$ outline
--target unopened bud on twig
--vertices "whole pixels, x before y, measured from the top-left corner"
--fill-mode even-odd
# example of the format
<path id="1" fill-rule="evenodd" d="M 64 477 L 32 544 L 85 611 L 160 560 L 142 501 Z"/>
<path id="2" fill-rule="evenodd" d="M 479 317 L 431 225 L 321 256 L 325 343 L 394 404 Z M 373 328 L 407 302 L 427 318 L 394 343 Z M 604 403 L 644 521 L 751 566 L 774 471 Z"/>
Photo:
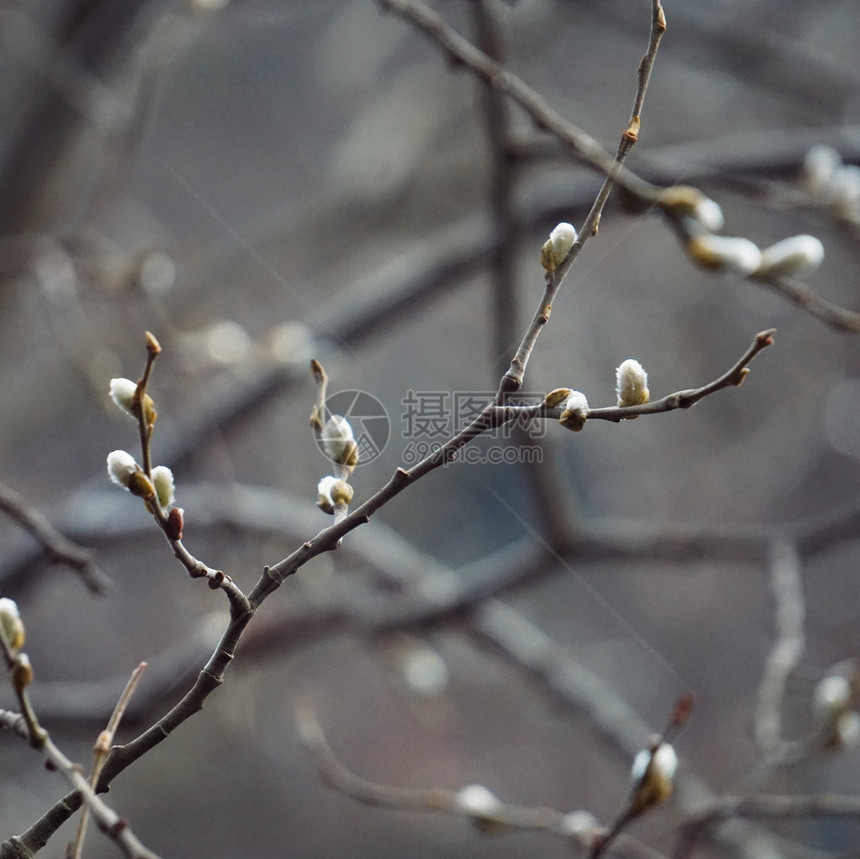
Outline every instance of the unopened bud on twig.
<path id="1" fill-rule="evenodd" d="M 831 738 L 831 745 L 839 749 L 846 749 L 856 746 L 860 740 L 860 714 L 853 710 L 842 714 L 836 720 Z"/>
<path id="2" fill-rule="evenodd" d="M 15 691 L 20 694 L 29 686 L 33 679 L 34 673 L 28 656 L 24 652 L 17 655 L 11 670 L 11 675 L 12 685 Z"/>
<path id="3" fill-rule="evenodd" d="M 754 273 L 761 263 L 761 250 L 751 241 L 741 237 L 726 237 L 708 234 L 691 237 L 687 244 L 687 249 L 691 257 L 702 266 L 718 270 L 730 270 L 748 274 Z"/>
<path id="4" fill-rule="evenodd" d="M 638 361 L 634 359 L 626 359 L 616 370 L 616 383 L 617 405 L 623 407 L 641 405 L 649 402 L 650 396 L 647 381 L 647 373 Z"/>
<path id="5" fill-rule="evenodd" d="M 457 794 L 455 800 L 455 809 L 462 814 L 468 815 L 476 826 L 484 832 L 491 832 L 500 825 L 500 821 L 497 819 L 504 809 L 503 804 L 483 785 L 471 784 L 462 788 Z"/>
<path id="6" fill-rule="evenodd" d="M 165 533 L 169 540 L 181 540 L 183 534 L 184 522 L 184 509 L 173 506 L 168 515 L 165 527 Z"/>
<path id="7" fill-rule="evenodd" d="M 596 836 L 605 831 L 593 814 L 583 810 L 577 810 L 565 814 L 560 823 L 559 828 L 564 834 L 576 839 L 580 844 L 590 846 Z"/>
<path id="8" fill-rule="evenodd" d="M 110 397 L 120 409 L 133 418 L 137 419 L 134 403 L 138 384 L 126 378 L 113 378 L 110 382 Z M 142 411 L 146 424 L 150 426 L 154 424 L 157 416 L 153 401 L 149 394 L 144 394 L 140 402 Z"/>
<path id="9" fill-rule="evenodd" d="M 154 498 L 155 490 L 150 480 L 129 453 L 123 450 L 114 450 L 107 456 L 107 471 L 111 481 L 135 495 L 147 499 Z"/>
<path id="10" fill-rule="evenodd" d="M 0 630 L 10 650 L 17 650 L 24 645 L 25 637 L 25 628 L 15 601 L 9 598 L 0 598 Z"/>
<path id="11" fill-rule="evenodd" d="M 855 709 L 855 697 L 851 681 L 840 674 L 831 674 L 823 678 L 816 686 L 813 697 L 813 710 L 821 721 L 825 736 L 825 743 L 829 748 L 844 749 L 855 745 L 860 738 L 860 716 Z"/>
<path id="12" fill-rule="evenodd" d="M 165 466 L 156 466 L 151 473 L 152 481 L 158 502 L 163 511 L 167 511 L 171 508 L 175 500 L 175 490 L 173 473 L 169 467 Z"/>
<path id="13" fill-rule="evenodd" d="M 349 421 L 341 415 L 333 415 L 325 424 L 322 430 L 321 437 L 324 453 L 335 463 L 343 466 L 350 471 L 358 464 L 358 447 Z"/>
<path id="14" fill-rule="evenodd" d="M 140 468 L 132 455 L 123 450 L 115 450 L 110 453 L 107 458 L 107 469 L 110 480 L 119 486 L 125 489 L 129 489 L 129 483 L 133 474 L 141 470 Z"/>
<path id="15" fill-rule="evenodd" d="M 578 391 L 572 391 L 565 402 L 563 410 L 559 419 L 561 425 L 573 431 L 579 431 L 583 429 L 588 414 L 589 408 L 585 395 Z"/>
<path id="16" fill-rule="evenodd" d="M 554 407 L 567 400 L 573 391 L 568 388 L 558 388 L 548 393 L 544 399 L 544 405 L 550 408 Z"/>
<path id="17" fill-rule="evenodd" d="M 549 238 L 541 248 L 541 264 L 548 271 L 554 271 L 564 262 L 577 238 L 577 233 L 574 227 L 565 221 L 557 225 L 552 231 Z"/>
<path id="18" fill-rule="evenodd" d="M 678 762 L 676 753 L 671 745 L 662 741 L 658 741 L 648 749 L 644 749 L 636 755 L 631 771 L 631 777 L 633 781 L 633 795 L 630 807 L 631 814 L 640 814 L 656 806 L 670 797 L 674 789 L 674 778 Z"/>
<path id="19" fill-rule="evenodd" d="M 134 417 L 133 406 L 133 401 L 137 388 L 136 383 L 126 378 L 112 378 L 110 382 L 109 390 L 111 398 L 117 406 L 131 416 Z"/>
<path id="20" fill-rule="evenodd" d="M 810 148 L 806 154 L 802 167 L 800 180 L 803 187 L 812 196 L 820 197 L 826 195 L 831 186 L 836 172 L 842 163 L 841 155 L 830 146 L 823 144 L 816 144 Z"/>
<path id="21" fill-rule="evenodd" d="M 344 480 L 331 476 L 327 476 L 318 481 L 318 496 L 317 505 L 325 512 L 331 515 L 335 513 L 335 505 L 342 504 L 347 506 L 351 503 L 353 495 L 353 488 Z"/>
<path id="22" fill-rule="evenodd" d="M 717 203 L 695 187 L 683 185 L 667 188 L 660 196 L 659 204 L 666 214 L 674 218 L 686 218 L 692 220 L 696 227 L 709 233 L 720 231 L 724 225 L 724 218 L 721 208 Z"/>
<path id="23" fill-rule="evenodd" d="M 851 707 L 852 693 L 850 682 L 842 675 L 828 675 L 819 682 L 815 689 L 813 699 L 813 708 L 816 714 L 823 718 L 831 718 L 844 712 Z"/>
<path id="24" fill-rule="evenodd" d="M 773 278 L 777 277 L 807 274 L 818 268 L 824 258 L 824 247 L 819 239 L 811 235 L 804 234 L 791 237 L 778 242 L 762 251 L 760 265 L 756 272 L 757 276 Z"/>

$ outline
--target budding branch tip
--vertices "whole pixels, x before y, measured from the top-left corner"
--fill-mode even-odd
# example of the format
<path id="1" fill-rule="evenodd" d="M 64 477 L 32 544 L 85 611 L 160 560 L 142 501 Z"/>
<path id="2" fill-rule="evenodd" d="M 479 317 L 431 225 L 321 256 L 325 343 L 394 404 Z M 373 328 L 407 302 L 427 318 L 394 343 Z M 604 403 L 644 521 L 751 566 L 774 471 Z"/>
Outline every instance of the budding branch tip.
<path id="1" fill-rule="evenodd" d="M 325 371 L 319 361 L 315 359 L 311 359 L 310 364 L 311 370 L 314 380 L 318 383 L 325 381 L 327 378 Z"/>
<path id="2" fill-rule="evenodd" d="M 162 349 L 158 340 L 150 331 L 145 331 L 147 353 L 154 357 L 161 353 Z"/>

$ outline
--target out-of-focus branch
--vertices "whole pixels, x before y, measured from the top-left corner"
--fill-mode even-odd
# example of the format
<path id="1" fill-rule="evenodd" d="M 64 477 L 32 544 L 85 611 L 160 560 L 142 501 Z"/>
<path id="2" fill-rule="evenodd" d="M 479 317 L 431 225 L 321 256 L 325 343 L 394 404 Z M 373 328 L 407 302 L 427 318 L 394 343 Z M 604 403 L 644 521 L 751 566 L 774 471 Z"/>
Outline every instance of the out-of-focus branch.
<path id="1" fill-rule="evenodd" d="M 452 61 L 463 66 L 482 80 L 509 97 L 529 114 L 537 125 L 562 139 L 573 151 L 578 158 L 606 176 L 613 176 L 615 181 L 637 197 L 651 198 L 653 188 L 628 171 L 619 167 L 617 162 L 594 138 L 552 109 L 541 95 L 450 27 L 441 16 L 419 0 L 378 0 L 383 9 L 395 12 L 425 33 L 441 48 Z"/>
<path id="2" fill-rule="evenodd" d="M 804 625 L 805 609 L 800 558 L 795 544 L 787 537 L 774 539 L 769 565 L 772 589 L 775 602 L 776 637 L 765 664 L 755 716 L 756 738 L 767 763 L 773 763 L 786 756 L 788 745 L 782 735 L 782 710 L 787 681 L 799 662 L 805 646 Z"/>
<path id="3" fill-rule="evenodd" d="M 605 831 L 588 812 L 578 811 L 566 814 L 549 808 L 530 808 L 502 803 L 482 785 L 469 785 L 458 791 L 443 788 L 417 789 L 394 787 L 369 781 L 351 772 L 336 756 L 330 747 L 314 710 L 308 702 L 302 702 L 295 710 L 299 738 L 312 759 L 322 780 L 336 790 L 361 803 L 392 809 L 442 813 L 467 819 L 480 831 L 493 835 L 516 831 L 536 831 L 562 838 L 587 848 Z M 620 844 L 624 854 L 655 859 L 663 855 L 630 837 L 621 837 Z"/>
<path id="4" fill-rule="evenodd" d="M 44 515 L 27 503 L 25 497 L 0 482 L 0 509 L 38 541 L 42 549 L 52 561 L 61 563 L 73 569 L 92 593 L 103 595 L 108 589 L 111 583 L 107 576 L 94 564 L 92 551 L 70 540 L 57 530 Z"/>
<path id="5" fill-rule="evenodd" d="M 693 855 L 695 844 L 711 826 L 735 819 L 764 820 L 778 820 L 828 817 L 860 820 L 860 801 L 859 797 L 824 794 L 810 795 L 760 795 L 749 797 L 737 797 L 727 796 L 714 800 L 690 815 L 683 827 L 676 847 L 672 854 L 673 859 L 685 859 Z"/>
<path id="6" fill-rule="evenodd" d="M 777 293 L 819 320 L 840 331 L 856 333 L 860 331 L 860 314 L 837 305 L 819 296 L 802 282 L 790 277 L 769 278 L 750 276 L 751 282 L 761 285 Z"/>

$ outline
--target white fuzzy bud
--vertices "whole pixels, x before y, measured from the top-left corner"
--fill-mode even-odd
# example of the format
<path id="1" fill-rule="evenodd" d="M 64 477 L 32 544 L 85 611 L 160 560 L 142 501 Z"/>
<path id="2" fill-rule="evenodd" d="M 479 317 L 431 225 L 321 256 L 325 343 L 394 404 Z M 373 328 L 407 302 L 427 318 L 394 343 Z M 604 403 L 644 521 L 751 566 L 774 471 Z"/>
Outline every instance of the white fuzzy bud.
<path id="1" fill-rule="evenodd" d="M 493 816 L 499 814 L 503 808 L 502 804 L 484 785 L 471 784 L 464 787 L 457 793 L 455 801 L 455 809 L 461 813 L 481 817 Z"/>
<path id="2" fill-rule="evenodd" d="M 541 264 L 548 271 L 553 271 L 564 262 L 577 239 L 577 233 L 574 227 L 565 221 L 557 225 L 552 231 L 549 238 L 541 248 Z"/>
<path id="3" fill-rule="evenodd" d="M 317 506 L 329 515 L 333 515 L 334 511 L 334 503 L 331 496 L 331 488 L 337 482 L 338 478 L 331 476 L 325 476 L 318 483 L 317 491 L 318 493 Z"/>
<path id="4" fill-rule="evenodd" d="M 110 380 L 110 395 L 115 404 L 124 412 L 133 418 L 137 419 L 134 409 L 134 405 L 137 388 L 137 383 L 125 378 L 115 378 Z M 141 400 L 142 415 L 147 425 L 151 426 L 155 423 L 157 415 L 152 398 L 148 394 L 144 394 Z"/>
<path id="5" fill-rule="evenodd" d="M 175 489 L 173 473 L 169 467 L 165 466 L 158 466 L 153 468 L 151 473 L 152 481 L 160 507 L 166 512 L 173 506 L 175 499 Z"/>
<path id="6" fill-rule="evenodd" d="M 327 476 L 319 480 L 317 490 L 318 494 L 317 505 L 326 513 L 333 515 L 337 504 L 349 505 L 353 496 L 353 488 L 342 479 L 332 476 Z"/>
<path id="7" fill-rule="evenodd" d="M 346 418 L 340 415 L 332 415 L 323 428 L 321 434 L 321 440 L 324 453 L 335 463 L 353 469 L 358 462 L 358 448 L 353 435 L 353 431 L 349 422 Z"/>
<path id="8" fill-rule="evenodd" d="M 631 768 L 631 778 L 634 783 L 640 783 L 645 776 L 650 764 L 650 769 L 658 772 L 664 778 L 673 779 L 678 765 L 677 755 L 670 744 L 661 741 L 656 750 L 644 749 L 637 753 Z"/>
<path id="9" fill-rule="evenodd" d="M 134 417 L 133 406 L 132 406 L 137 387 L 136 383 L 126 378 L 114 378 L 110 380 L 110 386 L 109 390 L 111 398 L 116 405 L 130 416 Z"/>
<path id="10" fill-rule="evenodd" d="M 801 172 L 801 184 L 807 192 L 814 196 L 821 196 L 826 194 L 832 183 L 835 174 L 842 162 L 841 156 L 836 150 L 826 144 L 817 144 L 809 149 L 805 156 Z"/>
<path id="11" fill-rule="evenodd" d="M 724 227 L 724 218 L 722 210 L 718 203 L 705 195 L 697 188 L 683 185 L 668 188 L 661 194 L 659 205 L 670 216 L 677 219 L 685 219 L 694 223 L 687 225 L 691 232 L 718 232 Z"/>
<path id="12" fill-rule="evenodd" d="M 122 450 L 114 450 L 107 457 L 107 469 L 110 480 L 117 485 L 129 491 L 132 476 L 141 471 L 133 456 L 126 451 Z"/>
<path id="13" fill-rule="evenodd" d="M 584 394 L 578 391 L 572 391 L 565 402 L 559 420 L 562 425 L 573 431 L 579 431 L 583 428 L 588 415 L 589 408 L 587 400 Z"/>
<path id="14" fill-rule="evenodd" d="M 640 814 L 666 800 L 674 791 L 674 778 L 678 764 L 677 756 L 672 745 L 660 741 L 656 746 L 640 751 L 635 757 L 630 775 L 634 785 L 634 791 L 631 803 L 631 813 Z"/>
<path id="15" fill-rule="evenodd" d="M 725 222 L 722 210 L 717 202 L 709 198 L 703 196 L 694 209 L 693 215 L 698 222 L 707 230 L 711 232 L 717 232 L 723 228 Z"/>
<path id="16" fill-rule="evenodd" d="M 0 629 L 10 649 L 17 650 L 24 645 L 25 637 L 25 628 L 15 601 L 5 597 L 0 599 Z"/>
<path id="17" fill-rule="evenodd" d="M 825 676 L 816 686 L 813 697 L 813 710 L 820 718 L 831 720 L 843 713 L 848 709 L 851 703 L 852 695 L 851 685 L 847 679 L 839 674 Z"/>
<path id="18" fill-rule="evenodd" d="M 834 213 L 838 217 L 851 222 L 856 222 L 860 217 L 860 167 L 852 164 L 842 166 L 837 170 L 832 182 L 830 204 Z"/>
<path id="19" fill-rule="evenodd" d="M 774 278 L 784 276 L 808 274 L 818 268 L 824 258 L 824 248 L 820 240 L 811 235 L 798 235 L 780 241 L 762 251 L 760 266 L 756 272 L 758 276 Z"/>
<path id="20" fill-rule="evenodd" d="M 647 373 L 638 361 L 634 359 L 627 359 L 620 364 L 616 370 L 616 383 L 617 405 L 621 407 L 639 405 L 649 402 L 650 394 L 648 387 Z"/>
<path id="21" fill-rule="evenodd" d="M 16 602 L 10 598 L 4 597 L 0 599 L 0 615 L 8 615 L 15 618 L 19 618 L 20 616 L 19 610 Z"/>
<path id="22" fill-rule="evenodd" d="M 702 266 L 718 270 L 730 270 L 748 274 L 755 272 L 761 264 L 761 250 L 751 241 L 741 237 L 727 237 L 707 234 L 692 237 L 687 244 L 687 249 L 692 258 Z"/>
<path id="23" fill-rule="evenodd" d="M 559 828 L 563 834 L 576 839 L 582 844 L 590 847 L 595 836 L 603 832 L 603 828 L 592 814 L 583 810 L 576 810 L 563 816 Z"/>
<path id="24" fill-rule="evenodd" d="M 860 738 L 860 715 L 855 711 L 849 711 L 840 715 L 836 721 L 835 730 L 835 739 L 840 748 L 850 748 L 856 746 Z"/>

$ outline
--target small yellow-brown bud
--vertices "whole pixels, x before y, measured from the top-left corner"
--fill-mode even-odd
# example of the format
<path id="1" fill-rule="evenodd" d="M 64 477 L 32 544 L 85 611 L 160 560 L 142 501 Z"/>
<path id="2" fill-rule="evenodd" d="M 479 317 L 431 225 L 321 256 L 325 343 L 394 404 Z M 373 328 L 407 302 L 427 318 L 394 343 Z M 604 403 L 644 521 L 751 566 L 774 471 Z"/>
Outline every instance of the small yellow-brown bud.
<path id="1" fill-rule="evenodd" d="M 340 504 L 349 505 L 352 500 L 354 491 L 352 486 L 345 481 L 341 479 L 332 484 L 330 491 L 330 496 L 333 504 Z"/>
<path id="2" fill-rule="evenodd" d="M 660 196 L 659 205 L 667 215 L 673 218 L 684 218 L 692 221 L 691 227 L 697 227 L 705 232 L 712 233 L 720 231 L 724 225 L 724 217 L 720 206 L 697 188 L 684 185 L 678 185 L 666 189 Z"/>
<path id="3" fill-rule="evenodd" d="M 572 390 L 568 388 L 558 388 L 550 392 L 544 397 L 544 406 L 551 408 L 556 406 L 568 399 L 572 392 Z"/>
<path id="4" fill-rule="evenodd" d="M 17 693 L 21 693 L 33 681 L 34 673 L 29 658 L 26 653 L 20 653 L 16 658 L 11 670 L 11 675 L 12 685 Z"/>
<path id="5" fill-rule="evenodd" d="M 155 356 L 161 353 L 162 348 L 156 337 L 149 331 L 145 332 L 147 350 L 150 355 Z"/>
<path id="6" fill-rule="evenodd" d="M 589 409 L 588 403 L 585 395 L 577 391 L 572 391 L 565 402 L 559 421 L 566 428 L 577 432 L 583 429 L 586 421 Z"/>
<path id="7" fill-rule="evenodd" d="M 130 475 L 126 488 L 135 496 L 148 500 L 155 498 L 155 489 L 150 479 L 145 475 L 143 471 L 137 471 Z"/>

